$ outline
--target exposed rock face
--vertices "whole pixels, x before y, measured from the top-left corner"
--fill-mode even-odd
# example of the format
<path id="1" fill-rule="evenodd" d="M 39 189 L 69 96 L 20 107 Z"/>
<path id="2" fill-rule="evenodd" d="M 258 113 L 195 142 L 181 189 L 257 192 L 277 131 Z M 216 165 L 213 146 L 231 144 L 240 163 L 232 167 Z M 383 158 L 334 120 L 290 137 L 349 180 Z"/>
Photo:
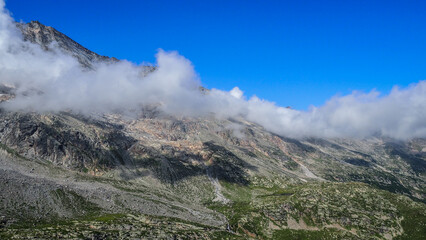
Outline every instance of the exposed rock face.
<path id="1" fill-rule="evenodd" d="M 24 24 L 18 23 L 17 26 L 21 29 L 24 39 L 33 43 L 40 45 L 43 49 L 48 50 L 52 47 L 52 44 L 57 44 L 58 47 L 67 54 L 68 54 L 78 59 L 79 62 L 84 66 L 90 68 L 92 67 L 93 63 L 100 62 L 117 62 L 117 59 L 99 55 L 85 48 L 64 34 L 49 26 L 46 26 L 37 21 L 31 21 L 30 23 Z"/>
<path id="2" fill-rule="evenodd" d="M 9 113 L 3 112 L 2 117 L 3 121 L 0 128 L 2 132 L 1 142 L 8 146 L 13 146 L 19 153 L 24 155 L 29 158 L 37 158 L 43 160 L 47 160 L 55 164 L 60 165 L 73 170 L 81 170 L 87 167 L 91 168 L 95 166 L 103 168 L 109 168 L 121 164 L 125 164 L 120 152 L 125 152 L 132 145 L 135 140 L 126 136 L 115 126 L 110 124 L 92 121 L 88 120 L 83 117 L 77 119 L 66 113 L 59 115 L 48 115 Z"/>
<path id="3" fill-rule="evenodd" d="M 187 118 L 183 119 L 157 114 L 155 107 L 146 107 L 138 119 L 130 119 L 118 114 L 84 116 L 69 112 L 51 114 L 23 113 L 0 111 L 0 181 L 5 184 L 0 185 L 0 237 L 48 238 L 60 234 L 65 238 L 80 238 L 79 231 L 85 236 L 104 238 L 134 237 L 197 238 L 296 238 L 327 239 L 336 238 L 353 239 L 406 237 L 413 239 L 424 236 L 426 173 L 426 139 L 419 139 L 403 142 L 382 138 L 373 138 L 361 140 L 347 139 L 292 139 L 272 134 L 259 126 L 241 119 Z M 36 22 L 19 25 L 26 39 L 48 50 L 54 42 L 65 52 L 77 58 L 84 67 L 92 68 L 94 62 L 114 63 L 116 59 L 101 56 L 88 50 L 56 30 Z M 1 86 L 0 101 L 11 98 L 9 86 Z M 27 223 L 43 221 L 53 225 L 32 230 Z M 232 124 L 241 125 L 241 133 L 237 136 L 227 127 Z M 57 220 L 66 221 L 62 226 Z M 203 87 L 203 93 L 210 94 Z"/>

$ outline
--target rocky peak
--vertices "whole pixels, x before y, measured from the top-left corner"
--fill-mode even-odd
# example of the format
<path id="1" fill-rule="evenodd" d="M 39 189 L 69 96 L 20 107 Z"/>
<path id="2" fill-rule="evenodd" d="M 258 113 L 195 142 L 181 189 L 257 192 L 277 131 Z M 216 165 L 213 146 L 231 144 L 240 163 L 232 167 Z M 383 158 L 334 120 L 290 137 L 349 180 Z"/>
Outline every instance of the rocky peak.
<path id="1" fill-rule="evenodd" d="M 91 51 L 76 42 L 64 34 L 58 31 L 52 27 L 43 25 L 38 21 L 32 21 L 28 23 L 17 23 L 18 27 L 21 31 L 25 40 L 40 45 L 44 49 L 49 51 L 52 47 L 52 43 L 56 42 L 58 46 L 61 51 L 74 57 L 85 67 L 89 68 L 93 68 L 93 64 L 97 62 L 104 62 L 111 63 L 119 61 L 115 58 L 111 58 L 106 56 L 102 56 Z"/>

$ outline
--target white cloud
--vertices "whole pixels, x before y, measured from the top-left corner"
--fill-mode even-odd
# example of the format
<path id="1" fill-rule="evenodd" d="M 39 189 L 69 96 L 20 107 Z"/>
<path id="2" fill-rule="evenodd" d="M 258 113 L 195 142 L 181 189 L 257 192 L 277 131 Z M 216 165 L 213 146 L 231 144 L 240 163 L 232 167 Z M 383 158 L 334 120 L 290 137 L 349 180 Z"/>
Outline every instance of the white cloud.
<path id="1" fill-rule="evenodd" d="M 199 78 L 190 61 L 181 56 L 176 52 L 167 52 L 160 50 L 157 55 L 157 70 L 142 78 L 141 67 L 126 61 L 110 64 L 98 63 L 95 67 L 96 71 L 83 70 L 78 62 L 73 58 L 64 54 L 59 50 L 48 52 L 42 50 L 39 46 L 23 41 L 12 19 L 4 8 L 4 1 L 0 0 L 0 83 L 16 86 L 15 98 L 6 103 L 2 103 L 3 108 L 13 111 L 52 111 L 71 110 L 86 113 L 94 112 L 135 111 L 145 105 L 155 105 L 168 114 L 180 116 L 208 116 L 213 115 L 218 118 L 243 117 L 262 126 L 268 130 L 277 134 L 292 137 L 314 136 L 319 137 L 365 137 L 377 134 L 402 139 L 417 137 L 426 137 L 426 81 L 422 81 L 405 89 L 394 88 L 389 95 L 380 97 L 377 92 L 365 93 L 354 93 L 348 96 L 331 98 L 323 107 L 313 107 L 308 111 L 300 111 L 280 107 L 270 102 L 254 97 L 247 99 L 237 86 L 229 92 L 213 89 L 207 95 L 198 90 L 201 85 Z"/>
<path id="2" fill-rule="evenodd" d="M 230 94 L 234 97 L 238 99 L 241 99 L 243 95 L 243 93 L 238 87 L 234 87 L 230 92 Z"/>

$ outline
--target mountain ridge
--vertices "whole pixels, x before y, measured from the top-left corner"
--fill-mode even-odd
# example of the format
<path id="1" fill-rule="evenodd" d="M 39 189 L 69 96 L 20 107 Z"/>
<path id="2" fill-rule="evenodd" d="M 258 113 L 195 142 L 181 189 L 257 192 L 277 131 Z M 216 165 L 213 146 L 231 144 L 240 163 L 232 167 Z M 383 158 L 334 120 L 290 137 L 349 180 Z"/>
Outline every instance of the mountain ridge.
<path id="1" fill-rule="evenodd" d="M 49 50 L 51 48 L 50 44 L 54 43 L 58 44 L 58 48 L 70 55 L 74 57 L 85 67 L 92 68 L 94 63 L 98 62 L 113 63 L 119 60 L 113 57 L 102 56 L 89 50 L 73 40 L 64 34 L 49 26 L 45 26 L 38 21 L 32 21 L 28 23 L 18 23 L 16 24 L 21 31 L 23 35 L 24 40 L 37 44 L 45 50 Z"/>
<path id="2" fill-rule="evenodd" d="M 146 106 L 136 119 L 119 114 L 100 114 L 84 115 L 67 111 L 55 113 L 29 113 L 0 110 L 0 168 L 2 181 L 6 183 L 0 188 L 0 237 L 50 237 L 57 233 L 66 238 L 120 238 L 143 237 L 186 238 L 242 238 L 275 239 L 304 237 L 308 239 L 329 238 L 362 239 L 370 238 L 385 239 L 421 239 L 425 232 L 426 139 L 404 141 L 375 137 L 360 139 L 290 138 L 274 134 L 242 118 L 228 119 L 217 119 L 213 117 L 181 118 L 159 113 L 155 107 Z M 83 67 L 97 71 L 93 67 L 99 60 L 112 65 L 119 60 L 97 55 L 54 29 L 34 21 L 28 24 L 17 24 L 26 40 L 39 45 L 47 52 L 52 43 L 56 42 L 58 48 L 77 59 Z M 29 224 L 41 224 L 39 230 L 30 230 Z M 237 123 L 238 129 L 231 128 Z"/>

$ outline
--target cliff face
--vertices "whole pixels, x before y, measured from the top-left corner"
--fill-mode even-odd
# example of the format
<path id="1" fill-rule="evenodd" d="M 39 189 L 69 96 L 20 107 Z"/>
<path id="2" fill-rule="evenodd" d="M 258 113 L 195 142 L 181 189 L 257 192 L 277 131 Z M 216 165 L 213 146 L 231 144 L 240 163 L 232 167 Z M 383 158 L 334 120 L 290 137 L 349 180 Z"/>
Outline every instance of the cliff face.
<path id="1" fill-rule="evenodd" d="M 0 110 L 0 176 L 3 183 L 0 187 L 0 236 L 47 237 L 60 233 L 65 238 L 78 238 L 79 234 L 102 238 L 124 236 L 133 237 L 230 238 L 274 238 L 278 239 L 299 237 L 307 239 L 329 238 L 364 239 L 374 236 L 378 238 L 407 237 L 414 239 L 424 233 L 426 177 L 426 139 L 419 139 L 403 142 L 385 138 L 355 139 L 292 139 L 270 133 L 261 127 L 242 119 L 186 118 L 182 119 L 158 114 L 155 108 L 147 108 L 136 118 L 129 118 L 119 114 L 94 114 L 90 116 L 67 112 L 52 114 L 8 112 Z M 38 44 L 47 52 L 54 43 L 64 52 L 77 58 L 83 67 L 93 68 L 93 64 L 100 61 L 112 64 L 118 60 L 93 53 L 54 29 L 35 22 L 19 25 L 25 39 Z M 6 100 L 13 97 L 10 87 L 4 86 L 0 90 Z M 28 227 L 28 223 L 42 222 L 48 224 L 36 231 Z M 236 124 L 241 126 L 236 134 L 229 126 Z"/>

